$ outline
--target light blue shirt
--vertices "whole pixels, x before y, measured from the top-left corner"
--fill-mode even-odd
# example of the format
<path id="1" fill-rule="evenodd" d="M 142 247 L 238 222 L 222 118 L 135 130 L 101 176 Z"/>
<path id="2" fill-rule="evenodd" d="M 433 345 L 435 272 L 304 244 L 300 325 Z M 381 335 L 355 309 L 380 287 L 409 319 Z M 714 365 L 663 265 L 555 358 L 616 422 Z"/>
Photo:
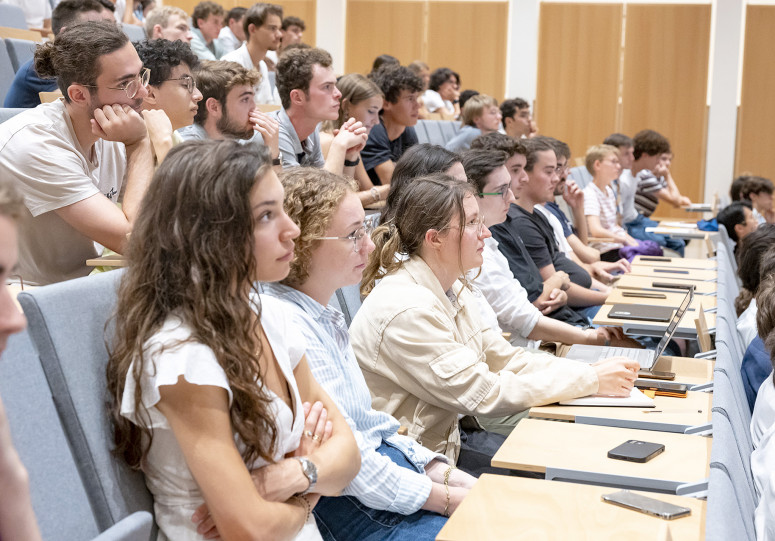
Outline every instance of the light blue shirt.
<path id="1" fill-rule="evenodd" d="M 208 47 L 200 30 L 192 27 L 191 31 L 193 36 L 190 45 L 192 52 L 201 60 L 219 60 L 226 52 L 223 48 L 218 38 L 214 39 Z"/>
<path id="2" fill-rule="evenodd" d="M 337 404 L 353 431 L 361 453 L 361 469 L 355 479 L 344 489 L 343 494 L 353 496 L 369 507 L 407 515 L 418 511 L 426 501 L 430 493 L 432 482 L 428 476 L 397 465 L 375 450 L 384 442 L 400 450 L 414 464 L 422 469 L 435 458 L 447 462 L 446 457 L 428 450 L 410 438 L 396 434 L 401 424 L 390 415 L 372 408 L 370 393 L 352 349 L 343 314 L 331 306 L 323 306 L 302 292 L 281 284 L 262 284 L 265 293 L 279 298 L 292 306 L 292 319 L 307 341 L 306 358 L 315 378 Z"/>

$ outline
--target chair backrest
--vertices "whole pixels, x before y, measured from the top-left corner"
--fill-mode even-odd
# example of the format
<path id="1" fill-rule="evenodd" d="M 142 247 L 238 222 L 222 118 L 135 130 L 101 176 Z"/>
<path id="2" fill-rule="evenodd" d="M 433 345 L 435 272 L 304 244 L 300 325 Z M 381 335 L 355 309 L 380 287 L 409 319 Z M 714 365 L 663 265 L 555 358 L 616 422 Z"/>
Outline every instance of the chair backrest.
<path id="1" fill-rule="evenodd" d="M 26 22 L 26 18 L 23 10 L 18 6 L 7 4 L 0 4 L 0 20 L 4 26 L 27 30 L 28 27 Z"/>
<path id="2" fill-rule="evenodd" d="M 28 472 L 32 503 L 43 539 L 90 539 L 99 533 L 87 494 L 61 424 L 43 371 L 28 332 L 24 331 L 10 337 L 7 347 L 0 361 L 0 391 L 10 427 L 14 445 Z"/>
<path id="3" fill-rule="evenodd" d="M 706 352 L 712 350 L 712 342 L 703 307 L 700 301 L 697 311 L 697 317 L 694 321 L 697 334 L 699 348 L 701 352 Z"/>
<path id="4" fill-rule="evenodd" d="M 97 275 L 55 284 L 20 293 L 18 299 L 28 319 L 30 335 L 37 350 L 58 412 L 78 465 L 99 529 L 106 529 L 137 510 L 153 511 L 153 503 L 141 473 L 130 470 L 122 461 L 111 455 L 112 430 L 106 409 L 105 372 L 108 355 L 105 342 L 110 343 L 113 333 L 112 326 L 105 327 L 115 307 L 117 286 L 123 271 L 113 271 Z"/>
<path id="5" fill-rule="evenodd" d="M 569 177 L 576 182 L 577 185 L 583 190 L 588 184 L 592 182 L 592 176 L 586 168 L 585 164 L 584 166 L 577 166 L 570 169 L 569 173 Z"/>
<path id="6" fill-rule="evenodd" d="M 344 315 L 347 326 L 349 327 L 357 312 L 362 304 L 360 292 L 358 283 L 357 284 L 337 289 L 335 296 L 340 310 Z"/>
<path id="7" fill-rule="evenodd" d="M 752 493 L 754 488 L 751 472 L 751 454 L 753 450 L 753 445 L 750 430 L 751 415 L 743 391 L 733 383 L 726 373 L 716 370 L 714 374 L 714 400 L 712 409 L 714 416 L 714 445 L 724 446 L 723 440 L 715 440 L 716 430 L 715 420 L 718 414 L 723 415 L 727 420 L 731 428 L 733 435 L 729 448 L 724 450 L 724 462 L 732 459 L 740 461 L 744 472 L 744 476 Z M 742 391 L 743 397 L 738 396 Z M 733 451 L 737 453 L 733 456 Z"/>
<path id="8" fill-rule="evenodd" d="M 446 141 L 453 139 L 459 132 L 461 128 L 460 122 L 454 121 L 447 121 L 445 122 L 439 122 L 439 126 Z"/>
<path id="9" fill-rule="evenodd" d="M 0 124 L 21 113 L 30 110 L 25 108 L 0 108 Z M 0 95 L 3 93 L 0 89 Z M 0 85 L 2 85 L 1 81 Z"/>
<path id="10" fill-rule="evenodd" d="M 130 24 L 121 22 L 122 31 L 129 37 L 130 41 L 134 42 L 139 41 L 146 39 L 145 31 L 143 27 L 138 25 Z"/>
<path id="11" fill-rule="evenodd" d="M 35 42 L 22 39 L 10 38 L 6 38 L 5 41 L 9 57 L 15 72 L 19 70 L 22 65 L 33 59 L 35 50 L 37 45 Z"/>
<path id="12" fill-rule="evenodd" d="M 451 121 L 437 120 L 419 120 L 415 128 L 419 143 L 428 143 L 443 146 L 454 137 L 457 132 L 452 132 L 447 124 L 451 123 L 458 124 Z M 442 126 L 447 126 L 446 128 L 442 128 Z"/>
<path id="13" fill-rule="evenodd" d="M 709 476 L 705 536 L 706 541 L 726 541 L 734 539 L 753 541 L 753 517 L 745 517 L 735 494 L 734 486 L 727 470 L 716 465 L 711 465 Z"/>
<path id="14" fill-rule="evenodd" d="M 50 103 L 55 101 L 63 97 L 62 91 L 58 89 L 53 91 L 39 91 L 39 98 L 41 103 Z"/>
<path id="15" fill-rule="evenodd" d="M 0 39 L 0 106 L 4 103 L 6 96 L 10 89 L 15 75 L 15 71 L 6 47 L 5 40 Z M 0 123 L 1 123 L 8 119 L 0 115 Z"/>

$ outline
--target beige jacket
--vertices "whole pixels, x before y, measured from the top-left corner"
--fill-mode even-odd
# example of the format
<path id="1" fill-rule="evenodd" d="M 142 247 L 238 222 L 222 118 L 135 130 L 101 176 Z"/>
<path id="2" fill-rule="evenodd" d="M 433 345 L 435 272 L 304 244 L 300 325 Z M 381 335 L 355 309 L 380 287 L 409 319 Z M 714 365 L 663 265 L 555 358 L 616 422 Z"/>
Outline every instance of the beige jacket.
<path id="1" fill-rule="evenodd" d="M 476 298 L 457 280 L 450 291 L 459 294 L 456 300 L 450 300 L 427 264 L 416 255 L 405 262 L 402 268 L 382 280 L 365 300 L 349 328 L 354 350 L 372 395 L 373 406 L 394 416 L 408 429 L 409 435 L 426 447 L 456 460 L 460 449 L 458 414 L 486 416 L 506 416 L 535 406 L 595 393 L 599 387 L 595 371 L 588 365 L 539 353 L 532 353 L 511 345 L 498 333 L 481 325 Z"/>

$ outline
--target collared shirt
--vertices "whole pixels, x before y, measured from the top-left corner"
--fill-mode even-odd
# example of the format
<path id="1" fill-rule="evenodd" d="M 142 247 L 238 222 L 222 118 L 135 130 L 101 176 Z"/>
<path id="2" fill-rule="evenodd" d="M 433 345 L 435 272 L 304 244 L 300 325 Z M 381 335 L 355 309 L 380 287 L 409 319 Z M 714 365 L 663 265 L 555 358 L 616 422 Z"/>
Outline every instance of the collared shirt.
<path id="1" fill-rule="evenodd" d="M 222 47 L 227 53 L 235 50 L 239 48 L 243 43 L 232 31 L 229 26 L 224 26 L 221 30 L 218 37 Z"/>
<path id="2" fill-rule="evenodd" d="M 277 89 L 273 90 L 269 80 L 268 70 L 264 60 L 260 60 L 257 67 L 254 64 L 247 47 L 247 43 L 244 43 L 237 49 L 224 55 L 220 60 L 227 61 L 232 61 L 241 65 L 246 69 L 259 71 L 260 75 L 260 79 L 254 88 L 254 99 L 257 104 L 269 104 L 280 105 L 281 101 Z"/>
<path id="3" fill-rule="evenodd" d="M 383 278 L 365 300 L 351 324 L 350 333 L 355 354 L 371 393 L 374 407 L 392 415 L 408 428 L 409 436 L 431 449 L 445 454 L 455 462 L 461 449 L 457 415 L 501 416 L 514 414 L 530 407 L 594 393 L 599 388 L 594 369 L 589 365 L 540 353 L 534 353 L 512 346 L 498 333 L 482 324 L 473 294 L 457 280 L 446 293 L 428 265 L 418 256 L 411 256 L 398 270 Z M 457 299 L 453 304 L 447 294 Z"/>
<path id="4" fill-rule="evenodd" d="M 775 387 L 773 383 L 773 375 L 771 374 L 760 387 L 750 426 L 754 449 L 751 455 L 751 468 L 754 485 L 758 501 L 754 516 L 757 539 L 775 539 L 775 471 L 772 466 L 775 461 L 775 403 Z"/>
<path id="5" fill-rule="evenodd" d="M 319 125 L 302 143 L 286 111 L 282 108 L 271 113 L 279 122 L 279 148 L 282 160 L 283 169 L 300 166 L 323 168 L 326 163 L 322 153 L 319 134 Z"/>
<path id="6" fill-rule="evenodd" d="M 364 504 L 370 507 L 408 515 L 420 509 L 429 496 L 432 482 L 426 475 L 399 466 L 375 450 L 384 442 L 402 451 L 411 462 L 422 469 L 435 458 L 447 461 L 444 456 L 432 452 L 408 437 L 398 435 L 399 421 L 387 414 L 372 408 L 371 396 L 352 349 L 343 314 L 331 306 L 323 306 L 302 292 L 279 283 L 263 284 L 266 294 L 278 297 L 292 306 L 291 312 L 296 328 L 301 331 L 307 341 L 306 358 L 315 378 L 338 405 L 353 431 L 361 453 L 361 468 L 355 479 L 344 489 L 343 494 L 355 496 Z"/>
<path id="7" fill-rule="evenodd" d="M 563 225 L 554 213 L 543 205 L 535 205 L 534 209 L 542 214 L 552 228 L 557 245 L 559 250 L 567 256 L 569 257 L 573 252 L 572 248 L 566 238 L 565 229 Z"/>
<path id="8" fill-rule="evenodd" d="M 509 268 L 508 262 L 498 249 L 498 242 L 492 237 L 484 238 L 483 262 L 480 273 L 473 281 L 482 294 L 485 301 L 495 312 L 500 330 L 511 333 L 510 341 L 512 345 L 536 349 L 540 346 L 540 340 L 533 340 L 526 338 L 533 330 L 541 316 L 540 312 L 528 299 L 527 293 L 519 282 L 514 276 Z"/>
<path id="9" fill-rule="evenodd" d="M 218 60 L 223 56 L 224 52 L 219 40 L 216 37 L 208 46 L 200 30 L 196 28 L 191 28 L 192 36 L 193 36 L 190 45 L 192 52 L 201 60 Z"/>

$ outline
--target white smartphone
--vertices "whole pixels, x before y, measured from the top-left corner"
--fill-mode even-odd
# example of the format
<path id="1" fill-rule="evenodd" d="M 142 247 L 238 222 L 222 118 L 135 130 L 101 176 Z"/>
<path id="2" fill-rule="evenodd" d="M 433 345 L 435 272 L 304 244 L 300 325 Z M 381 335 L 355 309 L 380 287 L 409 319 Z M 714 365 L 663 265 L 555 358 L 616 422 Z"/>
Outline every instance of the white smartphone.
<path id="1" fill-rule="evenodd" d="M 614 493 L 603 495 L 602 499 L 606 502 L 667 520 L 671 520 L 692 514 L 691 509 L 634 493 L 628 490 L 622 490 Z"/>

